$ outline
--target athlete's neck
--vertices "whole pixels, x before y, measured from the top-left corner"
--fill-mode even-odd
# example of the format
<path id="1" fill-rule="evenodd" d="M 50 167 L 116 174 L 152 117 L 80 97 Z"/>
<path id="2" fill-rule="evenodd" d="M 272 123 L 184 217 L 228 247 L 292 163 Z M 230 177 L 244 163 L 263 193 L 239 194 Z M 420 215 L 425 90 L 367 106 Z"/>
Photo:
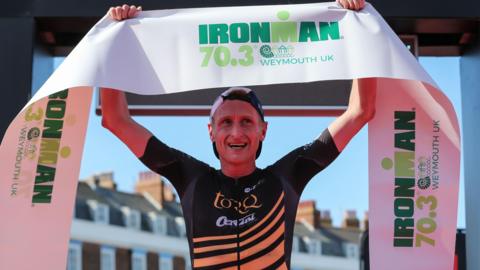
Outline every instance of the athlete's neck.
<path id="1" fill-rule="evenodd" d="M 249 175 L 255 171 L 256 167 L 256 166 L 255 162 L 243 164 L 233 164 L 226 162 L 222 162 L 221 160 L 221 170 L 223 174 L 227 176 L 232 178 L 237 179 L 241 177 Z"/>

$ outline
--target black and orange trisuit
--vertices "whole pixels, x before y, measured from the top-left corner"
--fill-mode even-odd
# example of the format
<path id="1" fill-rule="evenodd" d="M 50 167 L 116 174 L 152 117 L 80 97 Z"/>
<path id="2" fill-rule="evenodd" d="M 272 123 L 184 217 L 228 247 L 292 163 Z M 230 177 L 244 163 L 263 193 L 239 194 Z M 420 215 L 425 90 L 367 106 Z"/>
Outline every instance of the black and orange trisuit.
<path id="1" fill-rule="evenodd" d="M 192 269 L 289 269 L 296 212 L 301 193 L 310 179 L 333 161 L 339 153 L 327 129 L 313 142 L 294 150 L 273 164 L 264 169 L 257 169 L 249 175 L 236 179 L 230 178 L 214 168 L 164 144 L 154 137 L 149 139 L 144 155 L 139 159 L 152 170 L 166 177 L 173 185 L 179 194 L 185 220 L 192 265 Z"/>

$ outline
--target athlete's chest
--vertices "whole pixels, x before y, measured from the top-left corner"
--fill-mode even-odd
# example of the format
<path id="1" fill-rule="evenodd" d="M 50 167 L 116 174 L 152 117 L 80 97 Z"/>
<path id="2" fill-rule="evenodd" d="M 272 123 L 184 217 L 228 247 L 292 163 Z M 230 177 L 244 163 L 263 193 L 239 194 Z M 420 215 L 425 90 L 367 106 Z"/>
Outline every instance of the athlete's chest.
<path id="1" fill-rule="evenodd" d="M 232 179 L 212 179 L 212 183 L 208 184 L 200 184 L 196 186 L 194 197 L 192 218 L 195 225 L 193 233 L 195 237 L 200 237 L 233 234 L 239 234 L 248 230 L 261 222 L 264 223 L 271 221 L 273 215 L 279 213 L 278 209 L 283 208 L 283 189 L 279 180 L 265 173 L 258 173 L 253 177 L 236 181 Z"/>

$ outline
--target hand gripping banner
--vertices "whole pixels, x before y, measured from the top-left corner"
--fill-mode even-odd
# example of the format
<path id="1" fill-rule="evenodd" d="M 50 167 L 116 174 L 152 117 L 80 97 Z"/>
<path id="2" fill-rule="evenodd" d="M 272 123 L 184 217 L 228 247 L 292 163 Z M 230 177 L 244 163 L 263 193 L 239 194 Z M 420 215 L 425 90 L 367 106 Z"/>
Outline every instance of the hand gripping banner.
<path id="1" fill-rule="evenodd" d="M 144 95 L 169 93 L 209 88 L 378 77 L 378 84 L 376 116 L 369 126 L 370 216 L 370 243 L 371 269 L 452 270 L 456 227 L 460 150 L 459 128 L 452 105 L 370 4 L 358 13 L 341 9 L 333 3 L 169 10 L 142 12 L 138 18 L 119 22 L 104 18 L 90 31 L 11 123 L 0 146 L 1 173 L 0 192 L 0 269 L 32 269 L 32 264 L 38 269 L 65 269 L 70 226 L 81 157 L 93 87 L 108 87 Z"/>

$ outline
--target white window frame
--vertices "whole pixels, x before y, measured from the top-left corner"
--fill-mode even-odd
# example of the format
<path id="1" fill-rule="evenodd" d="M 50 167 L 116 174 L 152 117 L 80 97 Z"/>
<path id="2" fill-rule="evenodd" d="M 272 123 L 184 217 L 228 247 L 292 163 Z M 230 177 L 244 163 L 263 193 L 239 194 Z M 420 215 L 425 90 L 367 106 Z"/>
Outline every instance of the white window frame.
<path id="1" fill-rule="evenodd" d="M 358 258 L 359 256 L 359 247 L 357 244 L 351 243 L 345 243 L 344 245 L 345 249 L 345 253 L 347 258 Z"/>
<path id="2" fill-rule="evenodd" d="M 152 232 L 155 234 L 167 235 L 168 231 L 168 220 L 167 216 L 163 215 L 159 215 L 153 212 L 152 212 L 150 213 L 149 214 L 150 223 L 152 230 Z"/>
<path id="3" fill-rule="evenodd" d="M 121 208 L 123 215 L 125 226 L 125 227 L 137 230 L 141 230 L 141 215 L 139 211 L 125 206 Z"/>
<path id="4" fill-rule="evenodd" d="M 132 265 L 132 270 L 147 270 L 146 252 L 137 250 L 134 250 L 132 253 L 131 257 Z"/>
<path id="5" fill-rule="evenodd" d="M 160 253 L 159 255 L 159 259 L 158 263 L 159 267 L 159 270 L 174 270 L 173 261 L 173 256 L 169 254 L 164 253 Z"/>
<path id="6" fill-rule="evenodd" d="M 76 207 L 77 203 L 76 201 L 73 207 L 72 220 L 75 219 L 76 219 Z"/>
<path id="7" fill-rule="evenodd" d="M 300 250 L 300 239 L 299 237 L 294 235 L 293 237 L 292 246 L 292 252 L 299 252 Z"/>
<path id="8" fill-rule="evenodd" d="M 108 205 L 101 203 L 99 203 L 95 212 L 95 216 L 96 222 L 104 224 L 109 224 L 109 209 Z"/>
<path id="9" fill-rule="evenodd" d="M 70 241 L 68 250 L 67 265 L 67 270 L 82 270 L 82 246 L 81 242 L 74 241 Z M 72 252 L 74 255 L 74 257 L 71 256 Z M 78 260 L 74 261 L 74 259 L 75 258 Z"/>
<path id="10" fill-rule="evenodd" d="M 184 256 L 185 266 L 185 270 L 192 270 L 191 262 L 190 257 L 191 256 L 186 256 L 185 258 Z"/>
<path id="11" fill-rule="evenodd" d="M 89 207 L 92 218 L 95 223 L 105 224 L 109 225 L 109 206 L 103 203 L 100 203 L 94 200 L 87 200 L 87 204 Z"/>
<path id="12" fill-rule="evenodd" d="M 317 239 L 312 239 L 308 237 L 305 237 L 304 239 L 307 245 L 307 249 L 309 254 L 318 255 L 322 255 L 322 248 L 321 241 Z"/>
<path id="13" fill-rule="evenodd" d="M 314 240 L 312 244 L 315 248 L 313 249 L 315 249 L 314 254 L 318 255 L 322 255 L 322 244 L 320 240 Z"/>
<path id="14" fill-rule="evenodd" d="M 100 270 L 115 270 L 116 268 L 116 260 L 115 249 L 112 247 L 107 246 L 103 246 L 101 247 L 100 256 Z M 105 261 L 109 259 L 109 262 Z"/>
<path id="15" fill-rule="evenodd" d="M 185 221 L 183 217 L 175 217 L 175 222 L 178 229 L 179 235 L 182 237 L 186 237 L 186 228 Z"/>

